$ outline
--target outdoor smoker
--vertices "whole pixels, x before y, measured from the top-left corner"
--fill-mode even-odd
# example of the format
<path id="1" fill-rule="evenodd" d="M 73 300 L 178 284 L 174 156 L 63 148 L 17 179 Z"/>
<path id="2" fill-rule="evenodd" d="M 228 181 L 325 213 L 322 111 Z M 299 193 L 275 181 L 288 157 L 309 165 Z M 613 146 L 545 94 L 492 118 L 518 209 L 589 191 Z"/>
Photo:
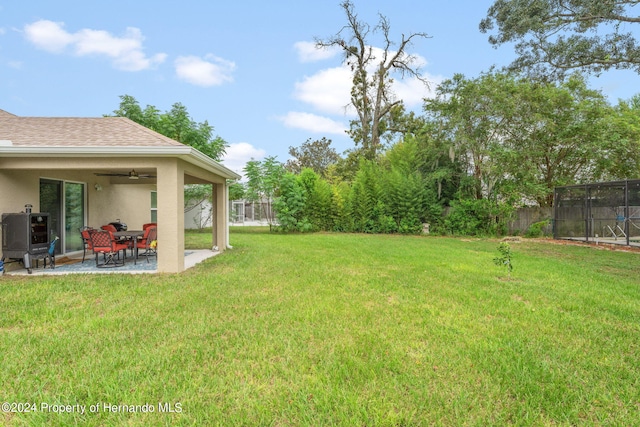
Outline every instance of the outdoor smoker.
<path id="1" fill-rule="evenodd" d="M 40 259 L 49 259 L 51 268 L 54 266 L 52 257 L 50 253 L 50 217 L 49 213 L 31 213 L 32 205 L 27 204 L 25 207 L 25 212 L 17 213 L 3 213 L 1 218 L 2 230 L 2 260 L 9 259 L 16 261 L 22 261 L 29 274 L 32 274 L 32 261 Z"/>
<path id="2" fill-rule="evenodd" d="M 108 223 L 116 228 L 116 231 L 126 231 L 129 229 L 128 228 L 127 224 L 123 222 L 119 219 L 116 219 L 115 221 Z"/>

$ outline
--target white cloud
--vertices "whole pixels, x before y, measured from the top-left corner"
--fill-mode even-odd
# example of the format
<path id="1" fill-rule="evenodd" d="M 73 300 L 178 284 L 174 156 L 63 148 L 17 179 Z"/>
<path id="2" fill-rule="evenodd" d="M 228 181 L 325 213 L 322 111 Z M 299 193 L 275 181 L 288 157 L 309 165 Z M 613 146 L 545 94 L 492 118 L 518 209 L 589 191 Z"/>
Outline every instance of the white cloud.
<path id="1" fill-rule="evenodd" d="M 305 77 L 302 82 L 297 82 L 295 85 L 294 97 L 302 101 L 311 105 L 316 109 L 322 112 L 330 114 L 345 114 L 345 109 L 350 103 L 350 94 L 352 82 L 352 76 L 350 71 L 347 67 L 341 66 L 322 70 L 309 77 Z"/>
<path id="2" fill-rule="evenodd" d="M 301 129 L 317 133 L 330 134 L 338 134 L 343 135 L 346 129 L 345 125 L 339 122 L 326 117 L 319 116 L 314 114 L 301 112 L 289 112 L 286 116 L 278 117 L 287 127 Z"/>
<path id="3" fill-rule="evenodd" d="M 246 163 L 252 159 L 258 160 L 262 160 L 267 154 L 265 150 L 257 148 L 250 144 L 245 142 L 237 143 L 231 144 L 227 147 L 226 152 L 222 159 L 222 164 L 226 167 L 239 174 L 242 175 Z"/>
<path id="4" fill-rule="evenodd" d="M 424 98 L 432 98 L 435 94 L 435 90 L 440 83 L 445 79 L 441 76 L 432 76 L 427 74 L 422 76 L 428 81 L 428 87 L 421 81 L 414 77 L 402 80 L 394 80 L 393 85 L 393 90 L 397 97 L 403 100 L 405 106 L 409 109 L 421 106 L 423 103 Z"/>
<path id="5" fill-rule="evenodd" d="M 317 48 L 315 42 L 310 42 L 303 41 L 294 43 L 294 49 L 297 51 L 299 60 L 304 63 L 309 62 L 314 62 L 328 59 L 334 57 L 340 53 L 340 49 L 335 47 L 329 48 Z"/>
<path id="6" fill-rule="evenodd" d="M 176 73 L 179 78 L 192 84 L 206 87 L 220 85 L 226 82 L 233 82 L 232 74 L 236 67 L 235 63 L 212 55 L 207 55 L 204 59 L 194 56 L 182 56 L 177 58 L 175 62 Z"/>
<path id="7" fill-rule="evenodd" d="M 42 20 L 24 26 L 25 37 L 38 48 L 42 49 L 51 53 L 62 53 L 69 47 L 77 56 L 87 56 L 92 55 L 105 56 L 111 59 L 115 68 L 127 71 L 138 71 L 150 68 L 166 60 L 166 54 L 160 53 L 147 58 L 142 47 L 144 38 L 140 30 L 132 27 L 127 28 L 124 36 L 118 37 L 101 30 L 83 29 L 75 33 L 69 33 L 64 28 L 64 23 Z"/>
<path id="8" fill-rule="evenodd" d="M 24 26 L 24 30 L 26 38 L 37 47 L 52 53 L 61 53 L 66 47 L 74 42 L 74 36 L 63 29 L 64 23 L 59 23 L 46 20 L 41 20 Z"/>
<path id="9" fill-rule="evenodd" d="M 326 114 L 354 116 L 355 112 L 350 103 L 350 97 L 352 85 L 352 71 L 346 63 L 338 67 L 323 69 L 295 84 L 294 97 L 308 104 L 317 110 Z M 440 76 L 432 76 L 423 72 L 423 77 L 430 83 L 429 87 L 415 77 L 406 77 L 402 80 L 398 74 L 393 76 L 392 90 L 396 97 L 403 100 L 408 109 L 420 106 L 425 97 L 431 97 L 437 85 L 444 79 Z M 427 64 L 426 59 L 419 55 L 413 55 L 413 67 L 424 68 Z M 378 48 L 372 48 L 374 57 L 381 58 L 383 51 Z M 370 75 L 376 71 L 377 61 L 373 61 L 368 71 Z M 394 52 L 389 52 L 390 57 Z"/>

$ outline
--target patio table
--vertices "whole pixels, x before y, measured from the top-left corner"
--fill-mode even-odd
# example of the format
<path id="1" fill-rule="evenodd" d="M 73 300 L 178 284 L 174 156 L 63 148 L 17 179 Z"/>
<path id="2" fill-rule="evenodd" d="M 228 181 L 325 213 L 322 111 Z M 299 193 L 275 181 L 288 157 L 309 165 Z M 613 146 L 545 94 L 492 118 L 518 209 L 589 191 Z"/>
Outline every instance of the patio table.
<path id="1" fill-rule="evenodd" d="M 133 241 L 133 243 L 134 248 L 138 239 L 144 236 L 144 231 L 142 230 L 129 230 L 127 231 L 119 231 L 113 232 L 114 237 L 118 238 L 118 239 L 122 238 Z M 132 257 L 134 253 L 133 248 L 132 246 L 131 251 Z"/>

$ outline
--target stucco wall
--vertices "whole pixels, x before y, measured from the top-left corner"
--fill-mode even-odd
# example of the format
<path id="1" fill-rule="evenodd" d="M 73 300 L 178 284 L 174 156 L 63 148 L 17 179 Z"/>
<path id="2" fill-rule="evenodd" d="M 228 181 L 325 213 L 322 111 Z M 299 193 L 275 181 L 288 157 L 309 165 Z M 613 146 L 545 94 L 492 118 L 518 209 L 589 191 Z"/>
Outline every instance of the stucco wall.
<path id="1" fill-rule="evenodd" d="M 25 211 L 25 204 L 32 204 L 34 212 L 40 212 L 40 179 L 46 179 L 61 180 L 85 183 L 88 210 L 86 214 L 86 224 L 97 228 L 112 221 L 119 219 L 126 223 L 130 229 L 141 230 L 143 224 L 150 222 L 151 191 L 156 189 L 155 183 L 147 184 L 143 181 L 135 184 L 111 184 L 109 177 L 97 177 L 92 173 L 85 171 L 62 171 L 58 170 L 24 171 L 0 170 L 0 214 Z M 100 191 L 95 189 L 97 183 L 100 187 Z M 0 242 L 3 232 L 0 228 Z"/>
<path id="2" fill-rule="evenodd" d="M 98 228 L 100 226 L 119 219 L 126 224 L 130 230 L 142 230 L 142 225 L 151 221 L 151 192 L 157 187 L 153 184 L 107 184 L 99 184 L 103 187 L 101 191 L 96 191 L 93 185 L 89 190 L 90 206 L 88 225 Z"/>

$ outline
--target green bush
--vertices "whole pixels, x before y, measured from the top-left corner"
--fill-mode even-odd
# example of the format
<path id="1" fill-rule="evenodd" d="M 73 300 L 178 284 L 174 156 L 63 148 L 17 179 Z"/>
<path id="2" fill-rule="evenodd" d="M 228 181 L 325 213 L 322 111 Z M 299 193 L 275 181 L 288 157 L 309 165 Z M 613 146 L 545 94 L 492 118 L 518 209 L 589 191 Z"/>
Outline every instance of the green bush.
<path id="1" fill-rule="evenodd" d="M 535 238 L 542 237 L 545 233 L 544 229 L 550 224 L 550 220 L 545 220 L 531 224 L 525 234 L 525 237 L 530 238 Z"/>
<path id="2" fill-rule="evenodd" d="M 486 199 L 459 199 L 451 202 L 451 209 L 442 222 L 447 233 L 458 235 L 504 235 L 507 231 L 507 223 L 513 213 L 513 209 L 510 205 Z"/>

